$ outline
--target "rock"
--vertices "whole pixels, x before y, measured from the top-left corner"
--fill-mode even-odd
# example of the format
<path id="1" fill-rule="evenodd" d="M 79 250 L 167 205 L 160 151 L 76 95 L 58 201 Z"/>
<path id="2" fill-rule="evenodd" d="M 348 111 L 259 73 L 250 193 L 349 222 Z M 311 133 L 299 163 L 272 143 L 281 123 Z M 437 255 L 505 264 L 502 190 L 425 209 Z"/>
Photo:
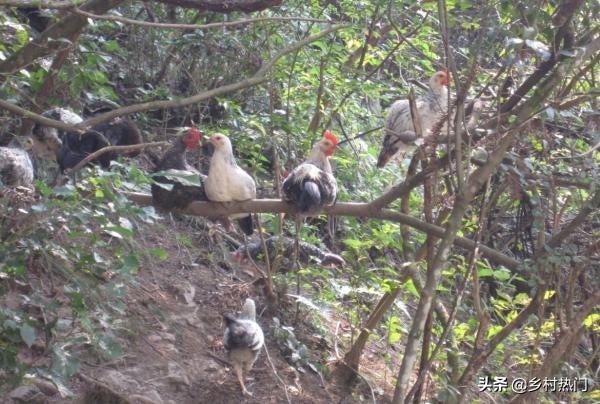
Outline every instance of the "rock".
<path id="1" fill-rule="evenodd" d="M 139 383 L 135 380 L 129 376 L 122 373 L 118 371 L 110 369 L 104 372 L 104 373 L 99 379 L 108 385 L 115 390 L 120 392 L 127 391 L 135 390 L 139 387 Z"/>
<path id="2" fill-rule="evenodd" d="M 41 392 L 39 388 L 34 385 L 28 385 L 26 386 L 21 386 L 15 389 L 9 393 L 9 397 L 14 403 L 33 404 L 42 404 L 47 402 L 46 396 Z"/>
<path id="3" fill-rule="evenodd" d="M 174 362 L 168 362 L 168 372 L 167 379 L 172 383 L 179 384 L 183 384 L 190 387 L 190 382 L 188 377 L 185 371 L 178 363 Z"/>
<path id="4" fill-rule="evenodd" d="M 128 397 L 131 402 L 137 404 L 161 404 L 164 402 L 162 398 L 156 390 L 152 389 L 145 392 L 143 395 L 139 394 L 133 394 Z"/>
<path id="5" fill-rule="evenodd" d="M 185 282 L 178 283 L 172 286 L 174 290 L 176 297 L 186 303 L 187 306 L 192 307 L 197 306 L 193 299 L 195 298 L 196 288 L 189 282 L 185 281 Z"/>
<path id="6" fill-rule="evenodd" d="M 47 396 L 52 396 L 56 395 L 59 391 L 55 384 L 47 380 L 35 377 L 30 381 L 42 392 Z"/>
<path id="7" fill-rule="evenodd" d="M 164 341 L 165 340 L 172 342 L 175 342 L 176 340 L 176 336 L 173 334 L 168 333 L 164 332 L 163 331 L 160 335 Z"/>

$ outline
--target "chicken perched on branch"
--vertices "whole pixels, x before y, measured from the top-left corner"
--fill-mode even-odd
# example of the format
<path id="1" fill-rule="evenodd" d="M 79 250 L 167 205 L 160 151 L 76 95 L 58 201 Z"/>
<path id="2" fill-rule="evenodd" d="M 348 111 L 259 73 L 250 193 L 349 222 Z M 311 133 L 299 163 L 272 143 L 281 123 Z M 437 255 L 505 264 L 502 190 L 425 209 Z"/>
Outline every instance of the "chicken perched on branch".
<path id="1" fill-rule="evenodd" d="M 284 200 L 291 202 L 297 207 L 299 213 L 304 216 L 309 216 L 317 214 L 323 207 L 332 205 L 336 201 L 337 187 L 337 183 L 333 174 L 329 158 L 333 155 L 338 143 L 337 137 L 329 131 L 325 131 L 322 139 L 314 145 L 308 159 L 293 170 L 282 183 L 282 188 L 284 195 Z"/>
<path id="2" fill-rule="evenodd" d="M 228 356 L 241 387 L 244 395 L 253 395 L 245 388 L 244 378 L 252 368 L 264 344 L 264 336 L 261 328 L 256 321 L 256 308 L 254 300 L 247 298 L 243 306 L 241 318 L 236 318 L 230 315 L 224 315 L 226 327 L 224 334 L 223 341 L 224 346 L 228 352 Z"/>
<path id="3" fill-rule="evenodd" d="M 179 209 L 183 209 L 190 203 L 195 200 L 207 200 L 206 195 L 202 186 L 183 184 L 181 180 L 174 176 L 167 177 L 158 175 L 153 177 L 156 183 L 151 185 L 151 189 L 154 205 L 166 210 Z M 195 176 L 200 176 L 200 181 L 203 181 L 203 177 L 195 168 L 188 164 L 186 157 L 186 151 L 196 149 L 200 146 L 202 139 L 202 133 L 198 130 L 194 128 L 190 128 L 176 139 L 172 146 L 166 151 L 156 166 L 153 172 L 157 173 L 169 170 L 177 170 L 187 172 Z M 168 184 L 166 187 L 160 184 Z M 171 189 L 167 189 L 170 185 Z"/>
<path id="4" fill-rule="evenodd" d="M 204 184 L 207 197 L 210 201 L 221 202 L 244 201 L 256 198 L 256 186 L 252 177 L 237 165 L 233 152 L 231 142 L 227 136 L 220 134 L 216 134 L 210 138 L 210 142 L 214 147 L 214 152 L 211 158 L 208 175 Z M 246 235 L 251 235 L 253 232 L 253 224 L 251 214 L 240 214 L 231 217 L 237 218 L 240 226 Z"/>
<path id="5" fill-rule="evenodd" d="M 383 168 L 391 158 L 397 155 L 401 156 L 412 149 L 424 140 L 419 138 L 415 129 L 408 100 L 397 100 L 390 108 L 385 123 L 385 134 L 382 147 L 378 157 L 377 168 Z M 421 123 L 422 133 L 424 137 L 428 136 L 432 128 L 442 117 L 446 113 L 448 104 L 448 91 L 447 86 L 451 77 L 444 71 L 438 71 L 431 77 L 429 83 L 430 89 L 427 93 L 416 100 L 416 108 Z"/>

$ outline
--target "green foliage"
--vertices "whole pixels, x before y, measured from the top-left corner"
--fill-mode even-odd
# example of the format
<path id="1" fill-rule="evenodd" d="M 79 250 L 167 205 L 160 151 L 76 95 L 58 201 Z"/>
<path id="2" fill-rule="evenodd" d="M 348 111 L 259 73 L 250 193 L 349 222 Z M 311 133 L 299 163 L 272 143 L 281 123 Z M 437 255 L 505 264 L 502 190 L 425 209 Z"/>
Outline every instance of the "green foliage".
<path id="1" fill-rule="evenodd" d="M 0 246 L 0 278 L 4 279 L 0 299 L 14 306 L 15 299 L 8 282 L 32 283 L 31 274 L 24 269 L 32 265 L 42 267 L 47 275 L 64 283 L 64 288 L 53 295 L 42 289 L 33 289 L 25 304 L 14 310 L 3 308 L 0 312 L 0 343 L 3 347 L 0 366 L 9 372 L 14 383 L 28 367 L 19 362 L 17 355 L 23 344 L 30 347 L 37 341 L 47 345 L 51 352 L 51 367 L 45 371 L 58 381 L 68 379 L 77 371 L 79 364 L 78 349 L 83 344 L 93 349 L 89 352 L 108 359 L 121 356 L 121 350 L 115 338 L 115 331 L 125 326 L 121 319 L 126 313 L 122 300 L 125 296 L 125 286 L 140 267 L 139 251 L 135 248 L 135 235 L 141 223 L 153 223 L 156 217 L 152 208 L 141 208 L 134 206 L 119 193 L 127 185 L 131 187 L 144 186 L 149 180 L 141 177 L 137 169 L 129 170 L 122 166 L 111 172 L 86 169 L 82 180 L 75 185 L 67 185 L 50 188 L 42 182 L 38 183 L 39 199 L 31 206 L 17 207 L 6 204 L 6 200 L 0 201 L 8 212 L 1 223 L 0 230 L 4 241 Z M 41 307 L 43 319 L 32 314 L 31 307 Z M 153 253 L 162 260 L 167 253 L 157 248 Z M 29 369 L 43 373 L 44 369 Z"/>

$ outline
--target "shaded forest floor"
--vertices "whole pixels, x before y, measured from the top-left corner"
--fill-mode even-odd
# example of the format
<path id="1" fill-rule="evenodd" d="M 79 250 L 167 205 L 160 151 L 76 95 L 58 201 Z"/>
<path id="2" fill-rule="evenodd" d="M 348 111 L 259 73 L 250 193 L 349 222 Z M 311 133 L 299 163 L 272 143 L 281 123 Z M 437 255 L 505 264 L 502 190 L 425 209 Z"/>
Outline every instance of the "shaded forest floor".
<path id="1" fill-rule="evenodd" d="M 363 381 L 351 390 L 310 370 L 301 372 L 289 365 L 280 350 L 271 331 L 272 321 L 265 315 L 258 319 L 265 332 L 269 357 L 263 349 L 246 385 L 254 396 L 245 399 L 228 363 L 222 345 L 223 313 L 238 313 L 245 297 L 252 296 L 257 302 L 260 316 L 266 305 L 258 282 L 254 282 L 249 270 L 236 267 L 222 258 L 229 255 L 222 241 L 213 243 L 205 229 L 194 229 L 191 224 L 195 219 L 176 220 L 166 216 L 158 225 L 147 225 L 141 230 L 137 248 L 144 250 L 160 247 L 169 255 L 165 260 L 145 259 L 133 283 L 129 285 L 126 299 L 127 320 L 123 325 L 123 330 L 115 332 L 124 353 L 116 360 L 104 362 L 82 348 L 80 371 L 71 379 L 69 387 L 75 394 L 75 403 L 167 403 L 171 404 L 200 403 L 286 403 L 336 403 L 371 402 L 372 390 Z M 311 329 L 300 324 L 295 330 L 297 336 L 308 346 L 311 353 L 326 358 L 331 354 L 312 337 Z M 389 386 L 377 386 L 378 382 L 375 377 L 370 383 L 378 393 L 376 402 L 387 402 L 380 394 L 389 395 Z M 281 307 L 277 314 L 279 318 L 293 317 L 294 308 Z M 49 403 L 72 403 L 74 398 L 65 399 L 54 393 L 49 399 Z M 39 353 L 30 362 L 40 365 L 48 360 Z M 376 366 L 372 353 L 366 352 L 369 357 L 370 367 Z"/>

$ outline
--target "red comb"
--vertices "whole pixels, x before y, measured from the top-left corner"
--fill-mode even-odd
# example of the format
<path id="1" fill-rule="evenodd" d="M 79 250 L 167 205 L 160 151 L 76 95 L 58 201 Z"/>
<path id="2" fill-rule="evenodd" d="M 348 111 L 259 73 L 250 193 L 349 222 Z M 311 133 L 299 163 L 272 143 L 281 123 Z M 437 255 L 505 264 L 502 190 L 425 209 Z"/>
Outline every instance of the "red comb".
<path id="1" fill-rule="evenodd" d="M 190 128 L 188 132 L 193 136 L 195 137 L 199 137 L 201 140 L 203 137 L 203 136 L 202 132 L 197 129 L 192 127 L 193 128 Z"/>
<path id="2" fill-rule="evenodd" d="M 335 146 L 339 143 L 338 139 L 331 131 L 327 130 L 323 133 L 323 137 L 328 140 L 331 141 L 334 146 Z"/>

